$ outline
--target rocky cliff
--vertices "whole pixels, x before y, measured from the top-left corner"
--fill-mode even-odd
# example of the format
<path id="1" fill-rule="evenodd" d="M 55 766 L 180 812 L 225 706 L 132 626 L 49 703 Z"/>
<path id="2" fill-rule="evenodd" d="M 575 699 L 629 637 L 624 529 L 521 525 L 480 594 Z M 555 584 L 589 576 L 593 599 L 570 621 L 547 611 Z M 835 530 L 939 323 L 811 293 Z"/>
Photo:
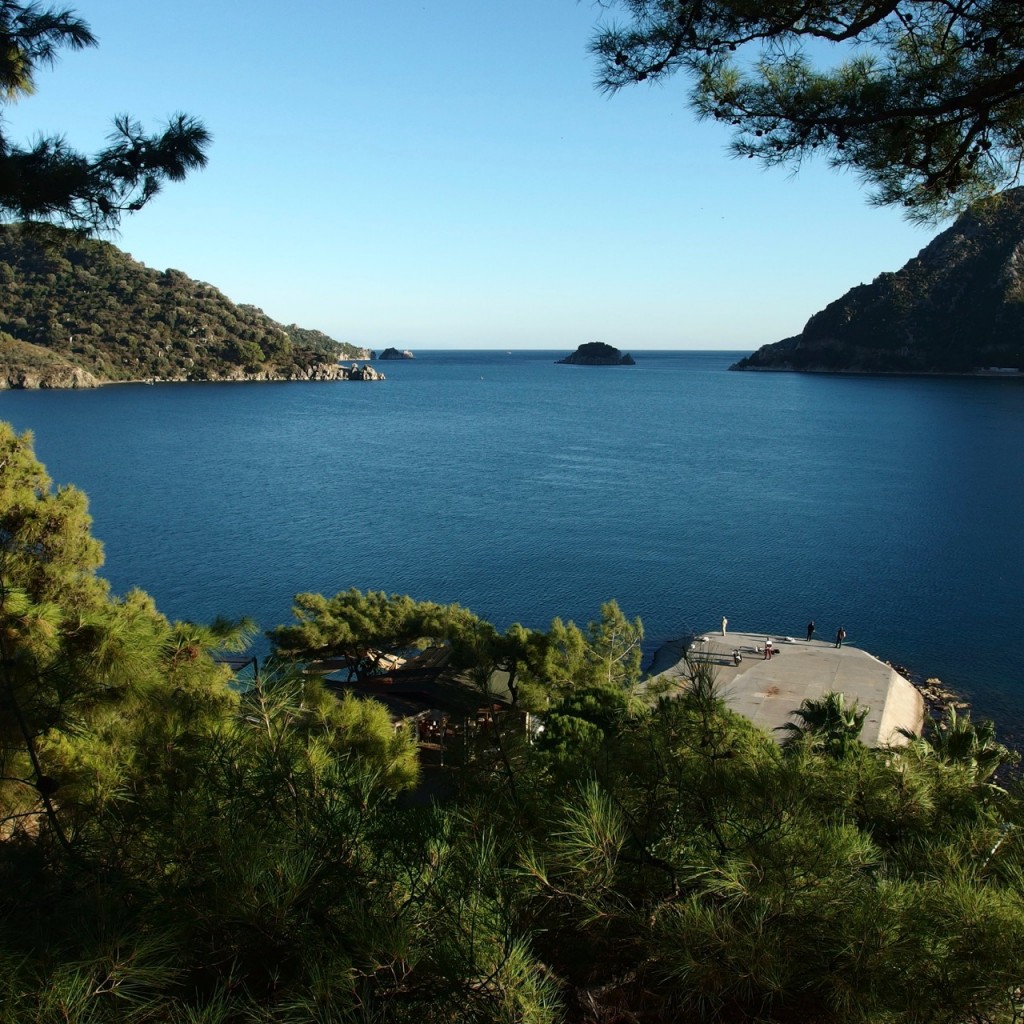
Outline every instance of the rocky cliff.
<path id="1" fill-rule="evenodd" d="M 801 334 L 764 347 L 734 365 L 733 369 L 919 373 L 978 373 L 1024 369 L 1024 189 L 1012 189 L 968 211 L 897 272 L 880 274 L 871 284 L 857 286 L 810 318 Z"/>
<path id="2" fill-rule="evenodd" d="M 99 386 L 102 382 L 83 369 L 69 365 L 56 364 L 48 367 L 8 366 L 0 367 L 0 390 L 7 389 L 70 389 L 91 388 Z"/>

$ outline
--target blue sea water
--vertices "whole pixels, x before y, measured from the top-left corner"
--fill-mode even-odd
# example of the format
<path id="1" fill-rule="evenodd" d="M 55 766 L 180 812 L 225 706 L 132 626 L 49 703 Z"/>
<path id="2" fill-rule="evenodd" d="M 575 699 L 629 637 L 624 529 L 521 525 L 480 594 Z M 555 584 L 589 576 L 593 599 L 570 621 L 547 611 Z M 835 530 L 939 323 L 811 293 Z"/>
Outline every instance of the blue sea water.
<path id="1" fill-rule="evenodd" d="M 56 481 L 85 489 L 115 592 L 139 586 L 172 618 L 253 615 L 265 629 L 289 619 L 292 594 L 303 591 L 331 593 L 352 586 L 462 603 L 494 623 L 546 627 L 555 615 L 586 623 L 609 597 L 645 622 L 649 652 L 666 639 L 714 627 L 725 614 L 733 628 L 801 636 L 810 617 L 824 638 L 844 624 L 851 643 L 959 688 L 1010 734 L 1024 732 L 1020 624 L 1024 610 L 1024 381 L 996 379 L 928 379 L 726 372 L 739 353 L 643 353 L 631 369 L 556 366 L 560 352 L 420 352 L 414 361 L 383 363 L 385 383 L 327 383 L 126 385 L 81 392 L 8 392 L 0 395 L 0 418 L 35 433 L 37 452 Z"/>

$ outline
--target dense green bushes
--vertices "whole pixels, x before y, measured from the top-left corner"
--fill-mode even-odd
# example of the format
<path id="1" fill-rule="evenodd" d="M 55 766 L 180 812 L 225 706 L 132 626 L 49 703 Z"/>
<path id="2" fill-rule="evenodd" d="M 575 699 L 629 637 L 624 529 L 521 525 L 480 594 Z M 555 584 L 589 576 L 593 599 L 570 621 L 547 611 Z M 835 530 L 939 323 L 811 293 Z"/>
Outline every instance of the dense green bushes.
<path id="1" fill-rule="evenodd" d="M 634 657 L 638 630 L 610 603 L 586 630 L 557 621 L 546 634 L 515 627 L 503 635 L 462 608 L 356 591 L 299 602 L 307 621 L 275 634 L 295 658 L 348 649 L 368 657 L 350 626 L 373 610 L 378 638 L 400 645 L 416 634 L 445 639 L 469 681 L 511 671 L 518 698 L 551 726 L 535 743 L 508 716 L 477 747 L 472 763 L 448 774 L 450 797 L 432 804 L 418 778 L 413 741 L 373 702 L 340 701 L 282 659 L 274 670 L 236 685 L 211 653 L 244 642 L 248 625 L 169 623 L 140 592 L 113 598 L 96 574 L 101 558 L 80 493 L 52 489 L 25 438 L 3 427 L 0 444 L 0 1022 L 231 1021 L 546 1022 L 550 1021 L 1005 1022 L 1020 1020 L 1024 929 L 1024 837 L 1019 796 L 996 785 L 992 769 L 1007 756 L 987 730 L 960 719 L 896 752 L 825 742 L 814 721 L 785 748 L 722 706 L 706 666 L 695 665 L 689 689 L 679 698 L 643 699 Z"/>

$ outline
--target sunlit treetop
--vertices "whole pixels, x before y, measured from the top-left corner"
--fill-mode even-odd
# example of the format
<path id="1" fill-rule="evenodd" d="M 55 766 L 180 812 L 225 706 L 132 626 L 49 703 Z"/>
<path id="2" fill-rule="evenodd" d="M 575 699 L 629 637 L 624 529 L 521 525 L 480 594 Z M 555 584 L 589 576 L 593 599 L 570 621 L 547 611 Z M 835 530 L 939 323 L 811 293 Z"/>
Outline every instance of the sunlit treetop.
<path id="1" fill-rule="evenodd" d="M 885 0 L 881 2 L 824 2 L 820 0 L 600 0 L 598 5 L 626 15 L 628 21 L 598 30 L 591 43 L 601 88 L 613 91 L 634 83 L 659 81 L 681 71 L 691 82 L 691 101 L 699 118 L 719 120 L 733 128 L 732 152 L 773 165 L 797 166 L 808 155 L 823 154 L 834 168 L 849 168 L 862 177 L 875 204 L 904 206 L 910 219 L 935 222 L 956 213 L 973 201 L 1018 183 L 1024 154 L 1024 20 L 1020 3 L 995 0 Z"/>
<path id="2" fill-rule="evenodd" d="M 74 151 L 61 136 L 40 137 L 24 147 L 9 140 L 3 118 L 3 106 L 35 92 L 37 70 L 53 65 L 62 49 L 76 50 L 97 44 L 87 25 L 71 11 L 0 0 L 0 220 L 46 221 L 88 231 L 115 228 L 123 214 L 140 210 L 159 190 L 163 182 L 182 180 L 190 171 L 205 166 L 210 135 L 201 122 L 184 114 L 174 114 L 160 132 L 149 135 L 135 119 L 123 114 L 115 118 L 107 146 L 91 156 Z"/>

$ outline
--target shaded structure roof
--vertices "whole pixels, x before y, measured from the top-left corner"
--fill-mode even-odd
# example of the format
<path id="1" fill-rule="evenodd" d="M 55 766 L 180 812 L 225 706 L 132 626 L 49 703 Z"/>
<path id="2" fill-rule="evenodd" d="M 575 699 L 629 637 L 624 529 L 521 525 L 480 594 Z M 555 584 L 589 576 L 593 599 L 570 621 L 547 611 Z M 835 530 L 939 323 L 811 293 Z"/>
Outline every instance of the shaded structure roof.
<path id="1" fill-rule="evenodd" d="M 508 707 L 511 703 L 507 673 L 493 672 L 484 690 L 467 676 L 447 669 L 451 654 L 450 649 L 438 647 L 428 649 L 404 661 L 387 673 L 356 679 L 331 678 L 331 673 L 352 667 L 346 659 L 330 659 L 312 665 L 311 670 L 322 674 L 324 669 L 331 666 L 324 682 L 328 688 L 378 700 L 397 718 L 414 717 L 428 710 L 437 710 L 460 716 L 475 714 L 481 708 Z"/>

